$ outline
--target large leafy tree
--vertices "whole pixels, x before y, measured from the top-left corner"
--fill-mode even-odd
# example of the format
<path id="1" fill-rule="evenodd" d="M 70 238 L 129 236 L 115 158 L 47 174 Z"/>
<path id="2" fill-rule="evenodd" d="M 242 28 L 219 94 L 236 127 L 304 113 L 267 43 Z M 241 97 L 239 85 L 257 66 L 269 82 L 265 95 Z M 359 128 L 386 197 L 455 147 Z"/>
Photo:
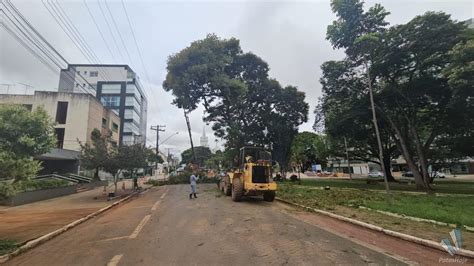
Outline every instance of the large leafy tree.
<path id="1" fill-rule="evenodd" d="M 79 143 L 81 147 L 81 151 L 80 160 L 83 167 L 87 169 L 95 169 L 94 178 L 96 181 L 100 181 L 99 174 L 99 170 L 104 168 L 105 165 L 109 159 L 110 150 L 114 148 L 112 143 L 111 134 L 102 134 L 99 129 L 95 128 L 91 133 L 91 143 Z"/>
<path id="2" fill-rule="evenodd" d="M 267 63 L 254 54 L 242 52 L 238 39 L 221 39 L 214 35 L 208 35 L 205 39 L 193 42 L 190 46 L 169 58 L 167 67 L 168 73 L 163 85 L 164 89 L 172 92 L 175 98 L 173 103 L 189 112 L 195 109 L 202 103 L 206 112 L 205 120 L 212 123 L 216 136 L 224 138 L 230 157 L 236 157 L 239 147 L 249 144 L 258 145 L 265 145 L 273 148 L 275 158 L 283 165 L 287 165 L 292 138 L 296 134 L 298 125 L 306 121 L 308 106 L 304 101 L 304 94 L 291 86 L 284 88 L 275 80 L 269 79 Z"/>
<path id="3" fill-rule="evenodd" d="M 326 140 L 324 136 L 320 135 L 310 132 L 301 132 L 296 135 L 293 141 L 291 148 L 291 160 L 294 164 L 302 166 L 302 170 L 305 171 L 311 168 L 313 164 L 319 164 L 323 165 L 323 167 L 327 165 L 327 161 L 328 153 Z"/>
<path id="4" fill-rule="evenodd" d="M 333 0 L 331 5 L 338 18 L 328 29 L 327 37 L 335 48 L 344 48 L 347 55 L 344 68 L 363 84 L 361 88 L 370 87 L 374 88 L 375 108 L 380 120 L 381 135 L 395 144 L 414 174 L 417 187 L 429 189 L 428 165 L 440 150 L 446 151 L 455 150 L 463 154 L 462 149 L 454 148 L 449 143 L 449 139 L 468 140 L 470 133 L 456 133 L 453 128 L 472 129 L 472 118 L 468 117 L 472 110 L 472 86 L 468 85 L 469 68 L 458 55 L 469 51 L 468 40 L 472 40 L 472 35 L 463 24 L 452 21 L 447 14 L 430 12 L 416 17 L 406 24 L 387 29 L 384 18 L 388 13 L 379 5 L 375 5 L 366 12 L 362 10 L 363 2 L 356 0 Z M 351 85 L 343 93 L 350 92 L 350 99 L 346 109 L 358 106 L 366 106 L 362 100 L 368 97 L 365 89 L 358 90 L 357 85 Z M 337 102 L 327 110 L 335 111 L 323 114 L 327 120 L 330 115 L 336 114 Z M 347 79 L 348 75 L 344 75 L 340 79 Z M 334 81 L 340 77 L 333 76 Z M 352 102 L 359 99 L 360 103 Z"/>
<path id="5" fill-rule="evenodd" d="M 211 150 L 207 147 L 199 146 L 195 147 L 194 148 L 195 155 L 196 161 L 193 163 L 196 163 L 203 166 L 205 161 L 211 158 L 212 154 Z M 183 164 L 187 164 L 193 162 L 193 157 L 192 150 L 191 148 L 182 152 L 181 156 L 182 158 L 181 163 Z"/>
<path id="6" fill-rule="evenodd" d="M 361 77 L 357 68 L 353 66 L 349 60 L 343 61 L 330 61 L 326 62 L 321 66 L 323 74 L 320 80 L 322 87 L 323 95 L 318 106 L 315 111 L 317 117 L 315 125 L 315 129 L 320 128 L 324 128 L 326 133 L 331 137 L 331 148 L 330 152 L 332 156 L 341 157 L 346 157 L 345 146 L 345 140 L 347 140 L 347 144 L 350 149 L 349 158 L 352 159 L 380 164 L 380 156 L 373 123 L 369 100 L 366 90 L 366 83 L 365 78 Z M 383 120 L 379 121 L 382 144 L 383 159 L 388 181 L 395 181 L 390 170 L 391 160 L 399 155 L 387 124 Z"/>
<path id="7" fill-rule="evenodd" d="M 54 133 L 54 123 L 42 108 L 38 108 L 31 112 L 22 106 L 18 105 L 0 105 L 0 179 L 12 180 L 14 182 L 34 176 L 41 168 L 40 162 L 32 160 L 33 157 L 47 152 L 55 145 L 56 139 Z"/>

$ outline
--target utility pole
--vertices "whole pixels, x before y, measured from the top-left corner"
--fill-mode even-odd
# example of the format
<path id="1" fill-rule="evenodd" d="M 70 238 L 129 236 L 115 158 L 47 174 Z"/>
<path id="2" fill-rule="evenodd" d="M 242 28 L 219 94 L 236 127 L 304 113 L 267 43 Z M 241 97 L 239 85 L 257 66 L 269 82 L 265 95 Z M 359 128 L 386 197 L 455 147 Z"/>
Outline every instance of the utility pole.
<path id="1" fill-rule="evenodd" d="M 190 124 L 188 114 L 184 108 L 184 114 L 187 126 L 190 139 L 191 148 L 192 150 L 193 160 L 193 164 L 196 163 L 196 160 L 194 148 L 192 137 Z"/>
<path id="2" fill-rule="evenodd" d="M 347 145 L 346 139 L 344 136 L 344 140 L 346 152 L 347 164 L 348 162 L 348 168 L 350 180 L 352 180 L 352 174 L 350 163 L 348 150 Z"/>
<path id="3" fill-rule="evenodd" d="M 372 83 L 370 75 L 370 70 L 368 66 L 367 61 L 365 64 L 367 75 L 369 91 L 371 107 L 372 111 L 373 122 L 375 129 L 377 140 L 379 152 L 379 158 L 381 165 L 382 172 L 383 172 L 386 191 L 389 202 L 392 203 L 392 199 L 387 178 L 386 170 L 384 165 L 383 154 L 383 150 L 379 131 L 376 114 L 374 100 L 373 96 Z"/>
<path id="4" fill-rule="evenodd" d="M 155 130 L 156 132 L 156 155 L 158 159 L 159 153 L 159 133 L 160 131 L 163 132 L 166 130 L 164 129 L 160 129 L 166 127 L 165 125 L 158 125 L 154 126 L 151 126 L 150 130 Z M 158 160 L 155 165 L 156 171 L 158 170 Z"/>

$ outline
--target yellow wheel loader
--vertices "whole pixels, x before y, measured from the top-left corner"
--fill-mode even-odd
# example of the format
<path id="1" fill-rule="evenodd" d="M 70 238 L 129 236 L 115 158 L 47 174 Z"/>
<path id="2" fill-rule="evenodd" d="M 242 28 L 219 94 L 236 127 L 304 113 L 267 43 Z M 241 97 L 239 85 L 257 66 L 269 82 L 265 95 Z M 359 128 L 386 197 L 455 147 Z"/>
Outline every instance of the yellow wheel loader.
<path id="1" fill-rule="evenodd" d="M 264 200 L 271 202 L 274 200 L 277 188 L 276 184 L 272 178 L 272 163 L 270 153 L 259 147 L 244 147 L 240 149 L 239 160 L 239 167 L 236 169 L 230 172 L 220 180 L 219 187 L 227 196 L 231 196 L 233 201 L 239 202 L 243 196 L 263 196 Z"/>

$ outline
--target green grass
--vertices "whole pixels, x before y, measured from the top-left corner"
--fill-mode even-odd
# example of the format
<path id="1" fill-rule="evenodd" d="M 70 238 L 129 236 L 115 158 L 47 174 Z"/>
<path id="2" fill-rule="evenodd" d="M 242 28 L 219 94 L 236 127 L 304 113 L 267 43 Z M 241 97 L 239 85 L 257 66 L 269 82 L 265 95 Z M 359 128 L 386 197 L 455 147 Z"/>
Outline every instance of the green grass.
<path id="1" fill-rule="evenodd" d="M 447 195 L 442 197 L 431 194 L 423 194 L 417 195 L 402 193 L 393 193 L 394 201 L 393 205 L 389 205 L 385 194 L 374 190 L 361 189 L 345 190 L 334 186 L 329 190 L 314 189 L 309 187 L 300 186 L 296 186 L 289 184 L 280 184 L 278 192 L 278 196 L 284 199 L 307 206 L 321 209 L 332 210 L 337 206 L 345 206 L 357 208 L 363 206 L 378 210 L 387 211 L 422 218 L 461 225 L 474 226 L 474 196 L 463 196 Z M 342 183 L 338 183 L 343 188 L 348 186 L 342 186 Z"/>
<path id="2" fill-rule="evenodd" d="M 377 190 L 385 190 L 384 182 L 380 182 L 377 184 L 367 184 L 366 179 L 344 180 L 322 179 L 304 179 L 301 181 L 301 185 L 306 186 L 326 186 L 342 188 L 370 189 Z M 437 180 L 432 185 L 435 193 L 462 194 L 474 194 L 474 182 L 465 181 Z M 389 183 L 391 190 L 396 191 L 407 191 L 414 192 L 418 191 L 414 184 Z"/>
<path id="3" fill-rule="evenodd" d="M 0 239 L 0 255 L 3 255 L 13 251 L 18 247 L 18 243 L 16 241 L 5 239 Z"/>
<path id="4" fill-rule="evenodd" d="M 474 197 L 456 196 L 449 196 L 437 197 L 433 195 L 409 195 L 395 194 L 393 204 L 388 204 L 388 202 L 383 200 L 375 200 L 366 202 L 366 207 L 411 216 L 445 222 L 454 224 L 463 225 L 474 226 Z"/>

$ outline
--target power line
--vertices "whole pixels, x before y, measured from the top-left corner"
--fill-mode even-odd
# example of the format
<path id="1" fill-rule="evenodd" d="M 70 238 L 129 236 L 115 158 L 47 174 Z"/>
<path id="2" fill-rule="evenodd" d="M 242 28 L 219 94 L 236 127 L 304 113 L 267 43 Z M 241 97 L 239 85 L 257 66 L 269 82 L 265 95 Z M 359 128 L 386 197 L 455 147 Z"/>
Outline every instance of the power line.
<path id="1" fill-rule="evenodd" d="M 123 62 L 123 56 L 118 45 L 114 35 L 112 31 L 109 23 L 106 17 L 105 12 L 104 12 L 99 0 L 97 0 L 98 5 L 102 15 L 106 23 L 108 29 L 112 37 L 119 54 Z"/>
<path id="2" fill-rule="evenodd" d="M 91 17 L 94 24 L 101 37 L 109 52 L 113 59 L 115 56 L 110 48 L 110 47 L 107 42 L 103 34 L 98 25 L 97 21 L 96 21 L 94 16 L 89 7 L 87 4 L 86 0 L 83 0 L 84 5 L 85 5 L 88 12 L 90 16 Z"/>
<path id="3" fill-rule="evenodd" d="M 82 43 L 91 56 L 97 63 L 101 63 L 99 58 L 95 53 L 86 40 L 75 25 L 74 24 L 68 15 L 62 7 L 59 1 L 57 0 L 56 3 L 57 4 L 57 8 L 60 12 L 58 13 L 62 14 L 65 19 L 66 23 L 67 21 L 73 33 L 75 33 L 77 37 Z M 110 80 L 110 74 L 105 68 L 102 73 L 104 76 L 106 80 Z M 54 0 L 51 0 L 51 4 L 54 5 Z M 96 68 L 97 72 L 98 71 L 100 69 Z"/>
<path id="4" fill-rule="evenodd" d="M 31 24 L 21 13 L 9 0 L 4 1 L 6 2 L 1 2 L 5 8 L 1 10 L 3 13 L 18 30 L 32 43 L 47 57 L 56 65 L 61 69 L 64 68 L 61 66 L 60 59 L 69 66 L 69 62 L 47 41 Z M 95 90 L 91 84 L 81 75 L 78 72 L 78 76 L 90 86 L 92 92 Z M 95 95 L 82 86 L 81 88 L 85 93 L 90 94 L 95 97 Z M 7 10 L 11 15 L 18 23 L 17 25 L 9 15 L 3 10 Z M 68 72 L 63 72 L 67 75 L 74 80 L 74 77 Z M 21 23 L 17 16 L 18 16 L 22 21 Z M 23 25 L 26 24 L 27 26 Z"/>
<path id="5" fill-rule="evenodd" d="M 130 55 L 124 41 L 116 23 L 115 19 L 112 13 L 106 0 L 104 0 L 105 6 L 109 13 L 115 28 L 117 32 L 121 42 L 124 48 L 127 55 L 128 59 L 131 64 L 133 63 L 131 59 Z"/>

